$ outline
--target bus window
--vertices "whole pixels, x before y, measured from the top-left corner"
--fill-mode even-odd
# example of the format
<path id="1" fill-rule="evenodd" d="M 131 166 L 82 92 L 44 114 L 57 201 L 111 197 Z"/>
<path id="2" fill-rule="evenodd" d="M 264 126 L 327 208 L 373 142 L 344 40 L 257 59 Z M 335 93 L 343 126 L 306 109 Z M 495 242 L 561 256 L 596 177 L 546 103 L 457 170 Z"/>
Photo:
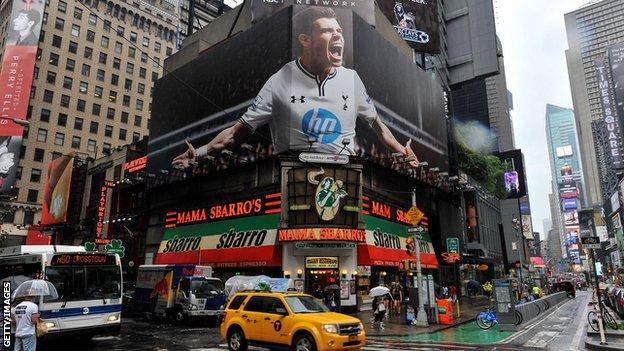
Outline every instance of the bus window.
<path id="1" fill-rule="evenodd" d="M 68 301 L 85 300 L 85 293 L 84 284 L 85 278 L 84 268 L 80 267 L 46 267 L 46 278 L 56 287 L 60 301 Z M 44 297 L 44 301 L 52 301 L 51 297 Z"/>
<path id="2" fill-rule="evenodd" d="M 95 266 L 86 268 L 87 273 L 86 278 L 87 282 L 86 299 L 120 298 L 121 292 L 121 283 L 120 279 L 121 275 L 119 268 L 114 266 Z"/>

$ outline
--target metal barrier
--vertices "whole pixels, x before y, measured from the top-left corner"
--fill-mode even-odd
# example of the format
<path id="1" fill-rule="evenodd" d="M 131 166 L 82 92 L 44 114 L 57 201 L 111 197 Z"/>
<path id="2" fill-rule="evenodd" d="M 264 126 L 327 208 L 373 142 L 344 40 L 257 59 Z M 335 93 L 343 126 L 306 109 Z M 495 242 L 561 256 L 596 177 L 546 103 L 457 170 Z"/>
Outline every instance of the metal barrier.
<path id="1" fill-rule="evenodd" d="M 516 329 L 517 326 L 530 322 L 542 313 L 551 308 L 568 299 L 566 291 L 548 295 L 536 300 L 531 301 L 520 305 L 515 305 L 516 315 L 516 322 L 512 329 Z"/>

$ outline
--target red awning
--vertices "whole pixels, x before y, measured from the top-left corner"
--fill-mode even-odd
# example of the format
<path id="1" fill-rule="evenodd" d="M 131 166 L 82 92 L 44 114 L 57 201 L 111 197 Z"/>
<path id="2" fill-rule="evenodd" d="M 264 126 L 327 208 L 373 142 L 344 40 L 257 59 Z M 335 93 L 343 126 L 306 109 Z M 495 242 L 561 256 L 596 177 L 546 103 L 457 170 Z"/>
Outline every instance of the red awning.
<path id="1" fill-rule="evenodd" d="M 410 257 L 405 250 L 379 247 L 372 245 L 359 244 L 357 252 L 357 265 L 384 266 L 393 266 L 398 267 L 403 260 L 414 257 Z M 425 253 L 421 252 L 421 264 L 422 268 L 426 268 L 437 269 L 439 266 L 435 253 Z"/>

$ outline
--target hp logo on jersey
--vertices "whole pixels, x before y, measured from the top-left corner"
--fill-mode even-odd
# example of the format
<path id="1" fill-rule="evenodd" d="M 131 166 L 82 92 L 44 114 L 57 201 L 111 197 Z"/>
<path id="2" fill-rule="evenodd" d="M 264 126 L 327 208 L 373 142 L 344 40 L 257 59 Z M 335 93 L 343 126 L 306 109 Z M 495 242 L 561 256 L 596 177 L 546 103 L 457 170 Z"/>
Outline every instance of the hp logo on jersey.
<path id="1" fill-rule="evenodd" d="M 318 143 L 327 144 L 334 142 L 341 134 L 341 124 L 339 119 L 335 114 L 328 110 L 321 108 L 317 109 L 310 109 L 304 114 L 302 124 L 302 130 L 307 136 L 315 138 Z"/>

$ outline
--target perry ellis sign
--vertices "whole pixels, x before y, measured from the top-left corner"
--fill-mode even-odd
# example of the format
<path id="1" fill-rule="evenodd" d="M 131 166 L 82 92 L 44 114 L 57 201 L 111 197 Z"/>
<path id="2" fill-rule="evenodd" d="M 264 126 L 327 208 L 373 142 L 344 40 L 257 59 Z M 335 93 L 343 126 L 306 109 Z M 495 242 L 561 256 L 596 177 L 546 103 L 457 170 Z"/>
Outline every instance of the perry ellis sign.
<path id="1" fill-rule="evenodd" d="M 619 124 L 615 112 L 615 105 L 610 94 L 610 86 L 605 65 L 604 58 L 597 58 L 595 61 L 596 72 L 599 88 L 599 94 L 602 107 L 604 125 L 607 132 L 607 143 L 605 152 L 609 154 L 614 167 L 619 168 L 623 166 L 622 162 L 621 149 L 622 143 Z"/>

